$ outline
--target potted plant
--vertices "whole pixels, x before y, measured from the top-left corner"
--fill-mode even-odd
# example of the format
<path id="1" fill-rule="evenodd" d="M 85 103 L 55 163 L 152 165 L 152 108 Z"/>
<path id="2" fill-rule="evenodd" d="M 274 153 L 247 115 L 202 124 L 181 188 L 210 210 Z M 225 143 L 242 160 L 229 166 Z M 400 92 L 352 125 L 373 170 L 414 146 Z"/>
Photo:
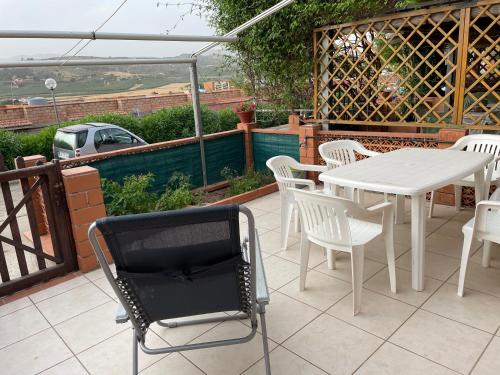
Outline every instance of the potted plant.
<path id="1" fill-rule="evenodd" d="M 252 122 L 252 118 L 255 110 L 255 103 L 243 102 L 238 105 L 234 108 L 234 112 L 238 115 L 239 118 L 241 123 L 248 123 Z"/>

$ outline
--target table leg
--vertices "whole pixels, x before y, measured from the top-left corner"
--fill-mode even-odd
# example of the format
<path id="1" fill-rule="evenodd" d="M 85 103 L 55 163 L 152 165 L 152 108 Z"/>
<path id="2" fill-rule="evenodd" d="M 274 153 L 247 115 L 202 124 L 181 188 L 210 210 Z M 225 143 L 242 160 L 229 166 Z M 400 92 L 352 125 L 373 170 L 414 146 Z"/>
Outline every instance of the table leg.
<path id="1" fill-rule="evenodd" d="M 422 291 L 424 288 L 424 278 L 425 256 L 425 227 L 426 223 L 425 206 L 426 196 L 423 194 L 421 195 L 412 196 L 411 205 L 411 226 L 412 258 L 412 286 L 415 291 Z"/>
<path id="2" fill-rule="evenodd" d="M 474 173 L 475 189 L 475 204 L 476 204 L 482 200 L 487 199 L 486 197 L 485 199 L 486 192 L 484 192 L 485 179 L 484 170 L 482 167 L 481 169 Z"/>
<path id="3" fill-rule="evenodd" d="M 405 218 L 405 196 L 403 195 L 396 195 L 396 201 L 395 220 L 395 224 L 404 224 Z"/>

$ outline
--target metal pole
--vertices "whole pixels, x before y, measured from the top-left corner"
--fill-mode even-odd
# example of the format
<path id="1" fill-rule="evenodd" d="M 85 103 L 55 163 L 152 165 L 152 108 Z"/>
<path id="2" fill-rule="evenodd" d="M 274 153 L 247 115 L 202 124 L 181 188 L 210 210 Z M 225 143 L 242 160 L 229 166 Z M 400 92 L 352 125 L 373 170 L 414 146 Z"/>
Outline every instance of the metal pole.
<path id="1" fill-rule="evenodd" d="M 59 31 L 47 30 L 43 31 L 31 30 L 0 30 L 0 38 L 16 38 L 37 39 L 41 38 L 46 39 L 65 39 L 120 40 L 160 41 L 204 42 L 233 42 L 238 39 L 234 36 L 210 36 L 186 35 L 145 34 L 123 33 L 97 32 L 95 31 Z"/>
<path id="2" fill-rule="evenodd" d="M 60 124 L 60 120 L 57 108 L 55 96 L 54 91 L 54 89 L 51 89 L 53 101 L 53 104 L 56 117 L 57 123 Z"/>
<path id="3" fill-rule="evenodd" d="M 199 137 L 201 163 L 203 179 L 203 186 L 206 187 L 208 183 L 207 182 L 207 175 L 205 154 L 205 150 L 203 136 L 203 126 L 201 116 L 201 111 L 199 93 L 198 80 L 197 67 L 196 62 L 192 62 L 190 66 L 190 75 L 191 87 L 192 103 L 194 112 L 195 128 L 195 134 L 198 139 Z"/>
<path id="4" fill-rule="evenodd" d="M 64 62 L 64 66 L 93 66 L 116 65 L 142 65 L 149 64 L 147 65 L 160 64 L 190 64 L 197 61 L 195 58 L 169 58 L 147 59 L 99 59 L 77 60 L 70 60 L 66 62 L 55 60 L 18 61 L 0 61 L 0 68 L 25 67 L 49 67 L 53 66 L 57 67 L 62 65 Z"/>
<path id="5" fill-rule="evenodd" d="M 296 0 L 283 0 L 278 3 L 237 27 L 224 35 L 224 37 L 229 37 L 234 36 L 273 14 L 285 7 L 294 2 Z M 214 41 L 192 54 L 192 56 L 198 56 L 217 46 L 221 42 Z"/>

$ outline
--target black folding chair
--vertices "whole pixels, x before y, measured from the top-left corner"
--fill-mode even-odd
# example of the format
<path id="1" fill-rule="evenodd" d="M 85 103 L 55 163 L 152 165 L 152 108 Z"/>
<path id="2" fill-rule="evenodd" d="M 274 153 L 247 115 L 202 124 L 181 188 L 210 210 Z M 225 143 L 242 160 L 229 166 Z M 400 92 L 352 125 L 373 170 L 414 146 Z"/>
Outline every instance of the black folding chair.
<path id="1" fill-rule="evenodd" d="M 133 374 L 138 374 L 138 345 L 146 354 L 159 354 L 245 343 L 253 338 L 257 330 L 257 312 L 260 316 L 266 373 L 270 374 L 269 356 L 265 318 L 265 307 L 269 302 L 269 298 L 257 234 L 252 213 L 245 206 L 229 205 L 216 207 L 187 209 L 173 211 L 102 218 L 92 224 L 89 230 L 89 237 L 99 262 L 120 303 L 116 318 L 117 324 L 131 320 L 133 332 Z M 161 326 L 173 329 L 180 326 L 242 319 L 250 319 L 251 327 L 247 336 L 171 347 L 152 348 L 146 347 L 146 334 L 151 323 L 156 322 Z M 227 311 L 239 311 L 235 315 L 178 322 L 161 322 L 165 320 Z M 102 233 L 116 266 L 117 278 L 113 276 L 97 238 L 97 229 Z M 240 243 L 239 212 L 248 217 L 248 238 Z"/>

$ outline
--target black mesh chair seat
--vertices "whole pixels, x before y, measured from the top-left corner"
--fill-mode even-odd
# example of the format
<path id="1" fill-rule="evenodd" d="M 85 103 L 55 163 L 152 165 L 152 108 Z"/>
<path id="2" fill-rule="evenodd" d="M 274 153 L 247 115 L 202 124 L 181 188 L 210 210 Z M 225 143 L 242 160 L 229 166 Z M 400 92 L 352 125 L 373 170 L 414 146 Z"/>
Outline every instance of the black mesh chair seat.
<path id="1" fill-rule="evenodd" d="M 255 256 L 254 238 L 249 241 L 250 254 L 244 253 L 240 239 L 239 217 L 240 207 L 235 205 L 201 208 L 104 218 L 97 220 L 90 230 L 90 238 L 100 262 L 136 332 L 134 340 L 138 341 L 145 352 L 155 354 L 175 351 L 172 347 L 163 349 L 150 349 L 145 346 L 145 336 L 150 323 L 169 319 L 227 311 L 239 311 L 252 320 L 252 330 L 247 337 L 228 340 L 225 344 L 245 342 L 252 338 L 256 330 L 256 310 L 260 309 L 262 321 L 264 309 L 262 301 L 256 299 L 255 265 L 261 258 Z M 115 263 L 117 276 L 113 278 L 95 235 L 95 228 L 101 232 Z M 249 217 L 249 233 L 254 234 L 253 217 L 248 209 L 242 207 L 242 211 Z M 177 347 L 177 350 L 190 350 L 189 345 Z M 207 347 L 217 346 L 207 342 Z"/>

